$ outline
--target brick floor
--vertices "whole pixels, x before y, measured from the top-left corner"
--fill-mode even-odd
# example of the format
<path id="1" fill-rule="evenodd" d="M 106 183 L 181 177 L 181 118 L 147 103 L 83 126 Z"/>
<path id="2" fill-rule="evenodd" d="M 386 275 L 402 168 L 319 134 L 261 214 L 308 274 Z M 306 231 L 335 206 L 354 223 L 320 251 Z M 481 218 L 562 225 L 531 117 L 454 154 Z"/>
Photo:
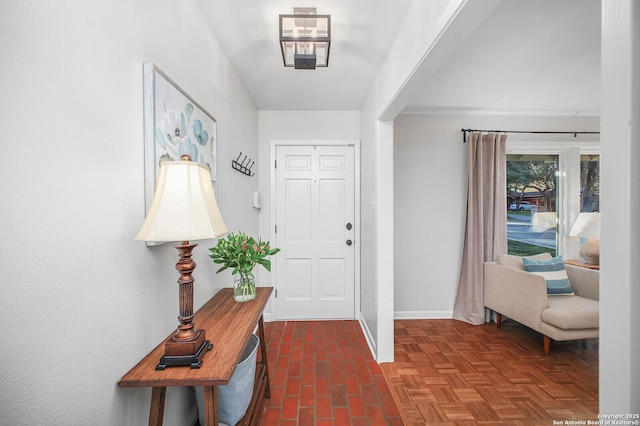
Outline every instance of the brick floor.
<path id="1" fill-rule="evenodd" d="M 283 321 L 266 323 L 265 329 L 271 386 L 271 398 L 267 401 L 260 424 L 265 426 L 280 425 L 337 425 L 403 425 L 402 420 L 380 368 L 373 358 L 357 321 Z"/>

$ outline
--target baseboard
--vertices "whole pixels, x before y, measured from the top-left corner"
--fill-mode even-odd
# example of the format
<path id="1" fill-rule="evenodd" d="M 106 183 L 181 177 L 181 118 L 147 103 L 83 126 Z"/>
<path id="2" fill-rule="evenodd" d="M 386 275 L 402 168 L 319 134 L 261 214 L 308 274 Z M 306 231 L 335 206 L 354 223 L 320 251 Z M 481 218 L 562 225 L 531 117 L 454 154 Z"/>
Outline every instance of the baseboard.
<path id="1" fill-rule="evenodd" d="M 452 319 L 453 315 L 453 311 L 394 311 L 394 319 Z"/>
<path id="2" fill-rule="evenodd" d="M 358 313 L 358 321 L 360 325 L 372 356 L 376 361 L 377 359 L 376 342 L 372 335 L 370 330 L 367 325 L 366 321 L 362 315 L 362 313 Z"/>

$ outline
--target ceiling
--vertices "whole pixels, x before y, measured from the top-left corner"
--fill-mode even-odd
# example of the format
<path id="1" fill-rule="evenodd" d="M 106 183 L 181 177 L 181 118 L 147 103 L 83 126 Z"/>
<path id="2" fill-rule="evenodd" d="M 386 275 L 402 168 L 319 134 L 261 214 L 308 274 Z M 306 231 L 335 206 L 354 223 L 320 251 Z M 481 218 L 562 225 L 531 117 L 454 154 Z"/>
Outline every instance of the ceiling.
<path id="1" fill-rule="evenodd" d="M 409 7 L 411 0 L 316 0 L 314 4 L 300 4 L 291 0 L 196 0 L 259 110 L 360 110 L 389 47 Z M 416 94 L 404 111 L 444 111 L 527 112 L 589 114 L 599 112 L 600 68 L 600 0 L 503 0 L 468 39 L 461 45 Z M 314 70 L 298 70 L 283 67 L 278 38 L 278 15 L 290 13 L 298 6 L 316 6 L 318 14 L 330 14 L 332 21 L 332 41 L 328 67 Z"/>

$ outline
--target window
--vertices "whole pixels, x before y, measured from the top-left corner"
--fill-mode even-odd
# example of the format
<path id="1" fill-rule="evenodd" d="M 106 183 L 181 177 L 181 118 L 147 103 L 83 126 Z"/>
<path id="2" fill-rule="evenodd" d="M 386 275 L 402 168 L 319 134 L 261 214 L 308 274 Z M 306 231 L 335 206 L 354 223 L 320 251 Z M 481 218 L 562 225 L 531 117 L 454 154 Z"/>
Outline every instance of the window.
<path id="1" fill-rule="evenodd" d="M 578 259 L 581 240 L 568 236 L 573 223 L 580 212 L 600 211 L 599 142 L 531 142 L 509 141 L 507 145 L 507 223 L 508 253 L 523 256 L 547 252 L 553 255 L 562 255 L 567 259 Z"/>
<path id="2" fill-rule="evenodd" d="M 507 219 L 508 253 L 523 256 L 527 256 L 547 252 L 555 256 L 557 252 L 558 233 L 557 220 L 557 205 L 559 160 L 558 155 L 542 155 L 516 154 L 507 156 Z"/>

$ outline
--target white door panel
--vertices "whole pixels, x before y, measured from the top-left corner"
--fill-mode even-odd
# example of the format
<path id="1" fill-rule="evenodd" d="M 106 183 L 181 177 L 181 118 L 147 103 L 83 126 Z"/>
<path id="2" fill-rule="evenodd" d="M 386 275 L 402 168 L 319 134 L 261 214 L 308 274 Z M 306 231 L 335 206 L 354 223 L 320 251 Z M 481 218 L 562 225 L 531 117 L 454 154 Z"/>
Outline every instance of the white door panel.
<path id="1" fill-rule="evenodd" d="M 276 174 L 276 246 L 282 249 L 276 258 L 277 319 L 295 319 L 354 318 L 355 306 L 354 245 L 347 245 L 347 240 L 354 240 L 354 228 L 347 229 L 347 223 L 354 224 L 354 150 L 352 146 L 278 146 L 276 150 L 277 163 Z"/>

